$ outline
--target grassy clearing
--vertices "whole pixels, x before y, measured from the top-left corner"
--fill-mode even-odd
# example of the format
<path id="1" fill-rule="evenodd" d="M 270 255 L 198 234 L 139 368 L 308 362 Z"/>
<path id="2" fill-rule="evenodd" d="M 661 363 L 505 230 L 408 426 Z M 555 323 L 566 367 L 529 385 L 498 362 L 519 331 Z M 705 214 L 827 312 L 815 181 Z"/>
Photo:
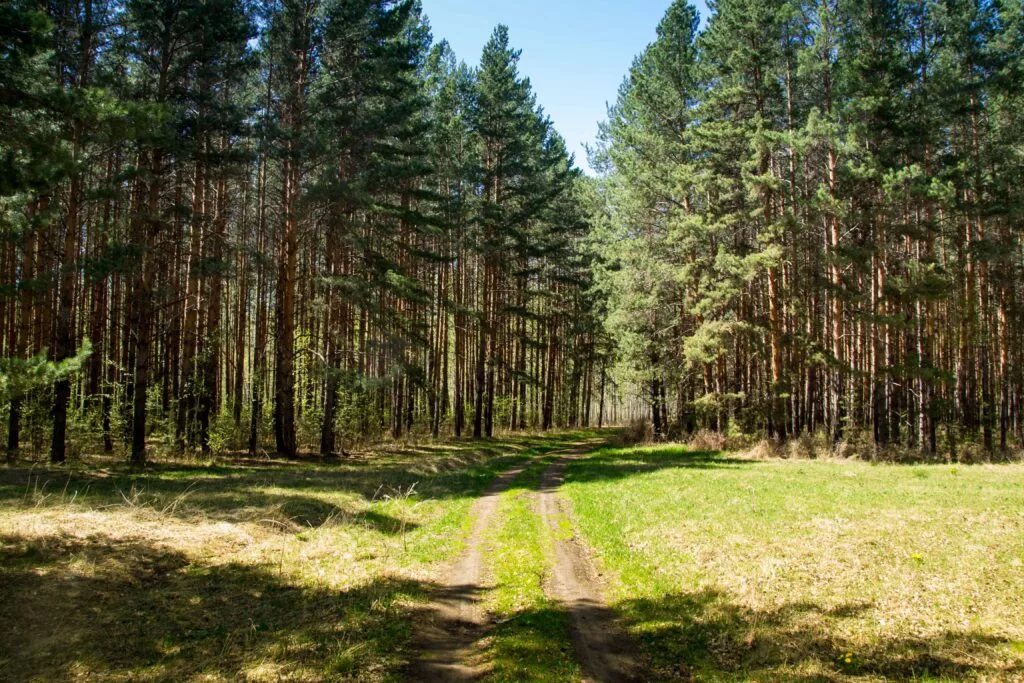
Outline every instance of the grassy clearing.
<path id="1" fill-rule="evenodd" d="M 494 587 L 484 605 L 497 621 L 488 643 L 487 656 L 491 665 L 488 681 L 581 681 L 581 672 L 573 653 L 569 638 L 568 615 L 544 595 L 544 583 L 549 571 L 552 548 L 550 533 L 536 509 L 536 491 L 540 484 L 540 476 L 551 460 L 543 458 L 525 470 L 502 496 L 497 517 L 502 521 L 494 528 L 488 543 L 489 570 L 493 577 Z"/>
<path id="2" fill-rule="evenodd" d="M 582 531 L 611 575 L 610 595 L 636 635 L 660 678 L 711 681 L 838 681 L 842 680 L 1003 681 L 1024 679 L 1024 466 L 879 466 L 856 462 L 758 461 L 667 447 L 640 449 L 607 449 L 570 466 L 568 488 Z"/>
<path id="3" fill-rule="evenodd" d="M 410 608 L 425 600 L 440 565 L 461 549 L 471 503 L 498 471 L 568 442 L 570 437 L 518 437 L 485 445 L 464 443 L 396 447 L 336 464 L 239 461 L 158 466 L 138 475 L 100 460 L 67 469 L 0 469 L 0 679 L 14 681 L 41 680 L 252 680 L 390 680 L 410 656 Z"/>

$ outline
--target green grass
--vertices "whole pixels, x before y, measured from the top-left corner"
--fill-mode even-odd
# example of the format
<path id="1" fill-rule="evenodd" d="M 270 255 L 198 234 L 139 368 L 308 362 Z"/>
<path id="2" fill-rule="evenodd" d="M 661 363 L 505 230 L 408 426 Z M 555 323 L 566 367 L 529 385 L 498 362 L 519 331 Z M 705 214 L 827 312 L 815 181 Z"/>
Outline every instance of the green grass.
<path id="1" fill-rule="evenodd" d="M 536 510 L 536 493 L 542 473 L 550 461 L 543 458 L 525 470 L 501 497 L 497 517 L 502 521 L 493 528 L 488 545 L 489 570 L 493 577 L 494 588 L 484 605 L 498 622 L 489 639 L 487 657 L 491 666 L 487 679 L 494 681 L 581 681 L 581 671 L 575 660 L 569 639 L 568 615 L 545 596 L 544 586 L 553 552 L 551 533 Z"/>
<path id="2" fill-rule="evenodd" d="M 592 544 L 611 578 L 610 594 L 660 679 L 691 679 L 701 681 L 827 681 L 836 680 L 1007 681 L 1024 679 L 1024 466 L 880 466 L 854 462 L 755 460 L 660 447 L 643 449 L 607 449 L 571 466 L 567 486 L 584 537 Z"/>
<path id="3" fill-rule="evenodd" d="M 337 464 L 238 460 L 162 465 L 137 474 L 105 460 L 88 460 L 66 469 L 0 468 L 0 679 L 15 681 L 88 680 L 113 681 L 395 681 L 411 656 L 412 620 L 445 566 L 463 547 L 471 504 L 497 473 L 587 435 L 507 438 L 490 444 L 452 443 L 387 447 Z M 740 681 L 1010 681 L 1024 679 L 1024 466 L 887 466 L 855 462 L 758 460 L 660 447 L 643 449 L 604 449 L 569 466 L 567 489 L 582 536 L 593 545 L 605 575 L 609 597 L 637 638 L 657 680 Z M 570 645 L 567 614 L 543 595 L 553 539 L 534 508 L 539 478 L 549 459 L 540 457 L 503 494 L 486 552 L 494 587 L 481 598 L 496 621 L 485 648 L 492 681 L 576 681 L 581 675 Z"/>
<path id="4" fill-rule="evenodd" d="M 485 444 L 467 442 L 396 446 L 335 464 L 236 460 L 162 465 L 137 474 L 107 460 L 88 460 L 66 469 L 0 468 L 0 679 L 15 681 L 89 680 L 118 681 L 250 680 L 255 681 L 393 680 L 410 656 L 412 608 L 425 601 L 442 565 L 463 547 L 470 505 L 497 472 L 570 441 L 573 435 L 511 438 Z"/>

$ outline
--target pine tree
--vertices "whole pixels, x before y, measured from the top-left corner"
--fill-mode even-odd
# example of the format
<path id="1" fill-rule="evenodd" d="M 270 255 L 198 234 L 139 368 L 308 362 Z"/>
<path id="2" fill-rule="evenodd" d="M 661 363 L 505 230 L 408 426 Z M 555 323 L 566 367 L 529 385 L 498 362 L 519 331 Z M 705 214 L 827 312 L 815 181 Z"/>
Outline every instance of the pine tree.
<path id="1" fill-rule="evenodd" d="M 456 437 L 461 436 L 465 427 L 467 387 L 469 382 L 468 362 L 470 321 L 467 288 L 469 281 L 469 251 L 471 212 L 473 208 L 473 169 L 479 165 L 477 139 L 472 135 L 470 119 L 475 95 L 475 77 L 470 68 L 457 60 L 447 43 L 442 42 L 433 48 L 425 66 L 425 86 L 430 104 L 430 139 L 437 221 L 447 228 L 438 253 L 445 260 L 438 278 L 437 301 L 438 344 L 431 374 L 434 382 L 431 431 L 435 436 L 439 433 L 443 417 L 449 407 L 452 411 L 452 428 Z M 448 406 L 449 394 L 454 394 Z"/>
<path id="2" fill-rule="evenodd" d="M 42 349 L 33 349 L 31 322 L 35 293 L 39 286 L 35 257 L 38 230 L 48 215 L 47 189 L 57 182 L 62 172 L 58 130 L 53 115 L 54 88 L 46 66 L 53 47 L 52 25 L 41 3 L 25 1 L 6 3 L 0 9 L 0 74 L 0 231 L 4 243 L 5 279 L 2 337 L 4 356 L 10 359 L 12 367 L 4 369 L 13 387 L 6 392 L 10 400 L 7 429 L 7 458 L 14 459 L 20 447 L 23 403 L 28 389 L 16 377 L 25 375 L 14 368 Z"/>
<path id="3" fill-rule="evenodd" d="M 506 323 L 505 310 L 511 303 L 504 298 L 506 280 L 514 265 L 507 259 L 524 217 L 517 214 L 526 199 L 521 193 L 528 170 L 530 147 L 529 133 L 536 126 L 533 99 L 528 81 L 520 79 L 517 68 L 520 52 L 511 48 L 507 26 L 499 26 L 485 46 L 476 80 L 477 86 L 473 115 L 473 129 L 480 140 L 481 160 L 478 176 L 482 191 L 477 210 L 477 247 L 480 260 L 479 287 L 476 306 L 477 324 L 474 378 L 474 438 L 491 437 L 494 427 L 495 380 L 498 365 L 507 362 L 498 346 L 501 327 Z"/>
<path id="4" fill-rule="evenodd" d="M 428 296 L 406 264 L 407 250 L 414 249 L 424 221 L 414 201 L 426 169 L 417 141 L 424 133 L 423 111 L 425 104 L 417 69 L 425 54 L 428 37 L 414 3 L 338 2 L 327 8 L 322 59 L 323 68 L 315 91 L 324 113 L 319 123 L 327 165 L 315 193 L 326 198 L 325 309 L 328 315 L 325 338 L 325 399 L 321 433 L 321 453 L 327 457 L 335 452 L 335 421 L 341 372 L 342 338 L 350 333 L 353 312 L 363 311 L 372 316 L 396 315 L 381 304 L 388 294 L 400 310 Z M 415 373 L 410 351 L 403 348 L 397 362 L 402 369 L 395 383 L 409 382 Z M 393 430 L 401 434 L 403 397 L 411 388 L 399 392 L 393 408 Z M 408 338 L 417 322 L 399 314 L 391 319 Z M 349 301 L 340 301 L 335 294 L 339 289 L 349 295 Z M 378 234 L 388 249 L 377 246 Z M 379 225 L 381 217 L 393 225 Z M 389 321 L 380 319 L 385 329 Z"/>
<path id="5" fill-rule="evenodd" d="M 297 456 L 295 376 L 296 354 L 296 306 L 300 225 L 302 218 L 302 193 L 307 155 L 306 138 L 309 128 L 309 92 L 317 66 L 315 57 L 320 38 L 316 12 L 318 4 L 310 0 L 284 0 L 275 15 L 267 37 L 273 78 L 276 156 L 279 162 L 280 206 L 277 259 L 278 271 L 275 293 L 275 355 L 274 430 L 277 453 L 289 457 Z"/>
<path id="6" fill-rule="evenodd" d="M 611 242 L 620 245 L 604 256 L 613 263 L 611 333 L 622 340 L 621 348 L 644 384 L 656 437 L 668 431 L 664 418 L 665 369 L 675 365 L 675 350 L 667 335 L 677 325 L 676 302 L 680 295 L 692 294 L 697 283 L 685 274 L 673 272 L 679 257 L 702 258 L 690 211 L 700 193 L 692 188 L 696 180 L 692 161 L 696 143 L 690 131 L 699 91 L 696 44 L 698 17 L 695 9 L 686 2 L 673 3 L 658 29 L 658 38 L 634 63 L 603 133 L 604 152 L 616 171 L 610 187 L 615 235 Z"/>

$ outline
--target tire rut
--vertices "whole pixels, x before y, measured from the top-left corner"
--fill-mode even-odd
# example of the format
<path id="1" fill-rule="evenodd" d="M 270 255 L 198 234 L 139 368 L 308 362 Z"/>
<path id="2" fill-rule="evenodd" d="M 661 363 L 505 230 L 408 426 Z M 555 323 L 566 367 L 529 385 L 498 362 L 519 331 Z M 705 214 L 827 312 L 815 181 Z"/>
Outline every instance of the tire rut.
<path id="1" fill-rule="evenodd" d="M 559 602 L 569 615 L 572 641 L 587 682 L 592 683 L 638 683 L 648 679 L 635 655 L 636 646 L 604 599 L 600 577 L 594 565 L 589 548 L 575 535 L 570 501 L 557 492 L 564 481 L 566 469 L 572 460 L 583 456 L 587 451 L 579 451 L 564 456 L 549 467 L 542 476 L 538 499 L 538 511 L 553 535 L 554 551 L 552 571 L 547 583 L 548 596 Z"/>

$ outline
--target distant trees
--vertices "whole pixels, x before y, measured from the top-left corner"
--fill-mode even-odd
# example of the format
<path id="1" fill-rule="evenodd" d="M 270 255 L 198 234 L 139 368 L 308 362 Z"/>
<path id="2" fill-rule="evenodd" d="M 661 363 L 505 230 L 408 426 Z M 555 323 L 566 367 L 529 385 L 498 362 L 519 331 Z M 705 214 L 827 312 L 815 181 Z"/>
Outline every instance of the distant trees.
<path id="1" fill-rule="evenodd" d="M 68 444 L 111 450 L 124 441 L 135 464 L 143 464 L 156 443 L 176 450 L 271 449 L 290 458 L 307 449 L 334 456 L 346 439 L 421 433 L 489 436 L 498 430 L 580 424 L 590 420 L 601 332 L 582 247 L 588 229 L 577 170 L 518 69 L 506 28 L 496 30 L 477 71 L 457 62 L 445 43 L 434 46 L 419 4 L 410 0 L 283 0 L 271 3 L 72 0 L 52 4 L 21 0 L 0 7 L 0 109 L 1 330 L 8 451 L 15 454 L 30 425 L 32 441 L 48 436 L 52 460 L 62 461 Z"/>
<path id="2" fill-rule="evenodd" d="M 580 239 L 585 232 L 576 215 L 559 211 L 559 202 L 571 197 L 576 174 L 563 144 L 536 103 L 528 81 L 519 78 L 517 71 L 518 52 L 510 48 L 507 30 L 499 26 L 484 49 L 469 123 L 480 144 L 477 174 L 483 192 L 477 210 L 477 240 L 475 252 L 479 277 L 475 293 L 477 322 L 474 367 L 474 437 L 493 435 L 496 419 L 496 397 L 506 396 L 511 413 L 504 424 L 513 429 L 523 424 L 527 409 L 527 391 L 531 386 L 542 395 L 541 420 L 544 429 L 553 425 L 550 416 L 557 364 L 566 362 L 560 351 L 561 320 L 556 305 L 543 299 L 560 295 L 559 271 L 567 266 L 574 238 Z M 530 340 L 542 343 L 549 357 L 534 359 L 538 374 L 527 372 Z M 528 325 L 531 316 L 538 325 Z"/>
<path id="3" fill-rule="evenodd" d="M 901 443 L 931 451 L 975 438 L 989 450 L 1024 441 L 1021 343 L 1022 195 L 1013 185 L 1022 176 L 1022 16 L 1019 2 L 923 0 L 756 2 L 722 0 L 700 33 L 695 10 L 685 2 L 673 3 L 659 29 L 658 39 L 635 62 L 607 122 L 595 160 L 607 168 L 600 197 L 603 287 L 611 294 L 610 329 L 625 341 L 622 360 L 645 381 L 656 430 L 700 427 L 765 432 L 778 438 L 825 429 L 834 440 L 862 435 L 877 445 Z"/>

